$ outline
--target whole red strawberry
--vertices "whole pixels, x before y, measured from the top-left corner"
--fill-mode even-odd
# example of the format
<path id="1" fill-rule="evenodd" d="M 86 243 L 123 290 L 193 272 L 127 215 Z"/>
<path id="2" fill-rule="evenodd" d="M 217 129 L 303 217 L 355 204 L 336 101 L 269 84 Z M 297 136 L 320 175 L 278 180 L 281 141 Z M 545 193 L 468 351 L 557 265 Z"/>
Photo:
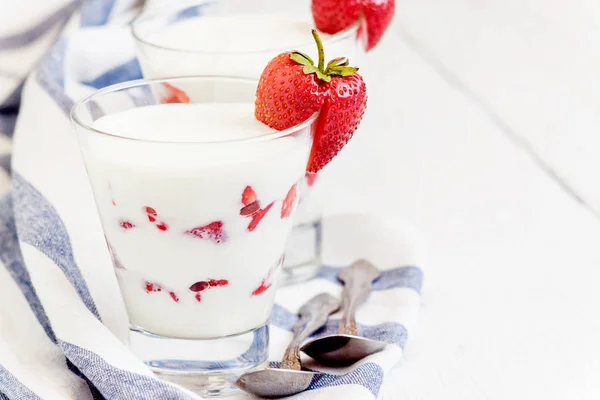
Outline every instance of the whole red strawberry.
<path id="1" fill-rule="evenodd" d="M 362 12 L 364 17 L 359 30 L 359 34 L 363 39 L 366 51 L 370 50 L 378 44 L 391 22 L 395 11 L 395 0 L 363 0 L 363 5 Z"/>
<path id="2" fill-rule="evenodd" d="M 297 52 L 282 53 L 269 62 L 260 79 L 256 94 L 255 115 L 258 120 L 277 130 L 288 129 L 305 121 L 316 112 L 320 110 L 313 134 L 313 145 L 307 169 L 308 172 L 317 172 L 333 159 L 353 135 L 361 120 L 366 107 L 366 87 L 361 76 L 357 73 L 358 68 L 348 66 L 349 62 L 346 58 L 337 58 L 329 62 L 325 68 L 322 41 L 316 31 L 312 30 L 318 48 L 319 58 L 317 67 L 307 55 Z"/>
<path id="3" fill-rule="evenodd" d="M 325 33 L 334 34 L 346 29 L 358 21 L 361 12 L 362 0 L 312 0 L 311 8 L 315 24 L 318 30 Z"/>

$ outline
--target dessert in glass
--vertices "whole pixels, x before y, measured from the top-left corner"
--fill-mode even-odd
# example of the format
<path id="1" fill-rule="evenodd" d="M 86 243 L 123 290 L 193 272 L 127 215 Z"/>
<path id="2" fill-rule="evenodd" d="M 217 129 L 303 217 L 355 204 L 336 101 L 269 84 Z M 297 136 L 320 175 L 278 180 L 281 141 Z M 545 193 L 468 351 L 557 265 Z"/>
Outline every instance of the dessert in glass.
<path id="1" fill-rule="evenodd" d="M 316 50 L 310 31 L 314 26 L 309 14 L 307 19 L 282 13 L 269 14 L 244 12 L 248 10 L 260 10 L 263 2 L 258 0 L 235 1 L 231 0 L 209 0 L 184 8 L 151 10 L 139 17 L 132 25 L 138 57 L 144 76 L 150 78 L 204 74 L 220 74 L 258 78 L 269 60 L 284 50 L 299 50 L 316 58 Z M 323 213 L 323 198 L 328 178 L 326 169 L 317 174 L 308 172 L 298 187 L 299 204 L 293 230 L 286 247 L 286 254 L 281 280 L 282 284 L 303 281 L 316 275 L 321 265 L 321 221 Z M 356 53 L 358 22 L 341 32 L 332 35 L 320 34 L 329 55 L 342 55 L 352 59 Z"/>
<path id="2" fill-rule="evenodd" d="M 132 81 L 108 87 L 75 104 L 71 113 L 115 271 L 130 321 L 130 347 L 154 371 L 175 379 L 193 375 L 195 389 L 205 395 L 220 395 L 232 390 L 230 384 L 240 373 L 266 364 L 268 349 L 268 319 L 274 301 L 275 286 L 297 202 L 297 186 L 303 179 L 312 141 L 311 130 L 317 114 L 288 130 L 276 131 L 254 119 L 254 102 L 257 80 L 215 76 Z"/>

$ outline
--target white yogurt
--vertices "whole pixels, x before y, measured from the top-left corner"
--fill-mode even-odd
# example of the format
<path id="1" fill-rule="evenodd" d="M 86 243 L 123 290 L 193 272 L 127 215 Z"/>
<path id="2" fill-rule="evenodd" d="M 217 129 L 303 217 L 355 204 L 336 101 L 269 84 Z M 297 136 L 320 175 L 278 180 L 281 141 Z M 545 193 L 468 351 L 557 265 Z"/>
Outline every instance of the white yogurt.
<path id="1" fill-rule="evenodd" d="M 219 143 L 214 141 L 254 138 L 274 132 L 254 119 L 252 103 L 216 103 L 212 104 L 167 104 L 137 108 L 101 117 L 92 125 L 95 129 L 112 134 L 147 141 L 131 140 L 96 134 L 87 135 L 82 147 L 106 236 L 114 258 L 117 275 L 132 324 L 158 335 L 183 338 L 209 338 L 241 333 L 262 325 L 267 321 L 273 301 L 275 282 L 293 216 L 281 218 L 283 202 L 293 185 L 302 180 L 310 146 L 309 129 L 304 127 L 302 135 L 275 139 Z M 247 186 L 253 187 L 259 203 L 242 216 L 242 194 Z M 249 224 L 271 203 L 271 207 L 252 231 Z M 184 143 L 193 141 L 214 143 Z"/>

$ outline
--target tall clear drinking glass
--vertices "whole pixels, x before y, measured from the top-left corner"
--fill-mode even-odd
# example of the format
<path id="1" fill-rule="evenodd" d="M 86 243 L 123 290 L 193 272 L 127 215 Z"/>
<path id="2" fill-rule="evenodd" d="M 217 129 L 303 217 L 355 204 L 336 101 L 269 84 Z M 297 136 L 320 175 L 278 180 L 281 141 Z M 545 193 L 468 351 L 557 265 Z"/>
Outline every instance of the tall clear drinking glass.
<path id="1" fill-rule="evenodd" d="M 178 8 L 158 8 L 141 15 L 132 25 L 138 56 L 144 76 L 149 78 L 206 74 L 220 74 L 258 78 L 269 60 L 279 53 L 294 49 L 309 54 L 317 61 L 316 47 L 310 31 L 314 26 L 308 9 L 295 15 L 283 12 L 284 8 L 289 9 L 288 2 L 283 2 L 287 6 L 279 9 L 276 2 L 266 2 L 262 0 L 208 0 Z M 286 256 L 283 269 L 282 283 L 291 283 L 309 279 L 317 274 L 321 264 L 321 222 L 323 211 L 323 193 L 327 185 L 327 170 L 317 174 L 307 174 L 299 190 L 300 204 L 294 227 L 286 248 Z M 322 35 L 327 58 L 343 56 L 353 58 L 357 52 L 358 23 L 348 29 L 335 35 Z"/>
<path id="2" fill-rule="evenodd" d="M 205 395 L 215 396 L 228 393 L 231 383 L 240 373 L 263 365 L 267 360 L 269 337 L 267 323 L 274 300 L 275 284 L 281 268 L 286 240 L 291 230 L 297 184 L 302 181 L 311 143 L 311 131 L 316 115 L 302 124 L 284 131 L 271 130 L 252 118 L 253 100 L 257 81 L 244 78 L 208 76 L 135 81 L 107 87 L 74 105 L 72 116 L 107 242 L 130 321 L 130 344 L 133 351 L 156 372 L 179 382 L 191 376 L 194 389 Z M 170 104 L 174 92 L 186 98 L 186 104 Z"/>

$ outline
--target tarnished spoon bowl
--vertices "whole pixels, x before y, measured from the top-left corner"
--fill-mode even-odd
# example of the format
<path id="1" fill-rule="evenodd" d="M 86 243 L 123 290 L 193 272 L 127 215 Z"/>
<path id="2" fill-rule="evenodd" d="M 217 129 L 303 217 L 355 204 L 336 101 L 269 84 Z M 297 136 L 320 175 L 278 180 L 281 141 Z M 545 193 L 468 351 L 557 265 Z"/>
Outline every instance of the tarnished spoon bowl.
<path id="1" fill-rule="evenodd" d="M 315 374 L 313 372 L 271 368 L 268 368 L 263 370 L 255 371 L 243 375 L 236 381 L 236 385 L 243 390 L 260 397 L 269 398 L 275 398 L 289 396 L 305 391 L 310 385 Z"/>
<path id="2" fill-rule="evenodd" d="M 357 260 L 340 272 L 338 277 L 344 284 L 342 295 L 342 316 L 338 333 L 313 339 L 302 346 L 301 351 L 323 364 L 338 365 L 349 365 L 365 357 L 380 351 L 385 347 L 387 343 L 362 337 L 358 335 L 355 315 L 357 307 L 365 301 L 371 292 L 372 288 L 372 282 L 380 276 L 380 271 L 372 264 L 365 260 Z"/>
<path id="3" fill-rule="evenodd" d="M 236 386 L 249 393 L 266 398 L 275 398 L 293 395 L 307 389 L 316 373 L 301 370 L 301 363 L 299 351 L 300 345 L 305 339 L 325 324 L 330 314 L 339 309 L 340 301 L 336 298 L 326 293 L 321 293 L 311 299 L 300 308 L 299 312 L 300 318 L 293 328 L 294 337 L 285 352 L 280 368 L 269 368 L 244 374 L 236 380 Z"/>
<path id="4" fill-rule="evenodd" d="M 341 334 L 334 334 L 321 337 L 311 340 L 301 347 L 301 351 L 318 361 L 324 364 L 331 365 L 350 365 L 366 357 L 382 350 L 387 344 L 387 343 L 353 335 Z"/>

